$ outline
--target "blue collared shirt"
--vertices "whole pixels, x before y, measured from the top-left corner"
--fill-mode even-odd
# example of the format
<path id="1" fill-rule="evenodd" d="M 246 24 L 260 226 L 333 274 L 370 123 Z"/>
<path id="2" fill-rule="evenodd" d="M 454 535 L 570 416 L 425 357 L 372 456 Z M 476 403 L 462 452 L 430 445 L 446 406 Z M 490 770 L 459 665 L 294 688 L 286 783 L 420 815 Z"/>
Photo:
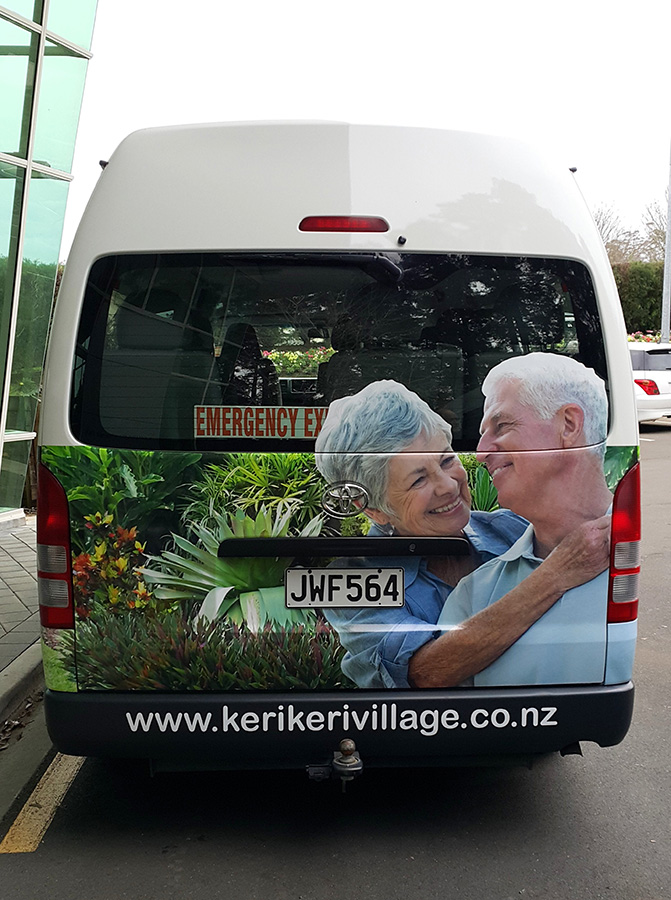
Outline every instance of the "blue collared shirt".
<path id="1" fill-rule="evenodd" d="M 475 686 L 598 683 L 603 682 L 606 659 L 606 626 L 608 583 L 608 572 L 604 571 L 594 579 L 568 591 L 501 656 L 472 679 Z M 514 588 L 543 562 L 534 553 L 533 528 L 531 524 L 513 547 L 496 559 L 489 561 L 461 580 L 447 600 L 438 621 L 441 631 L 450 629 L 497 601 Z"/>
<path id="2" fill-rule="evenodd" d="M 367 565 L 371 567 L 404 567 L 405 605 L 398 609 L 352 611 L 343 609 L 327 611 L 326 618 L 337 630 L 342 644 L 347 651 L 342 663 L 342 671 L 361 688 L 408 688 L 408 664 L 413 654 L 435 636 L 438 619 L 452 588 L 429 570 L 425 559 L 416 557 L 400 558 L 368 558 Z M 474 511 L 464 532 L 472 547 L 479 562 L 491 560 L 510 548 L 529 526 L 526 520 L 508 510 L 499 510 L 492 513 Z M 339 567 L 352 566 L 352 560 L 338 560 L 334 565 Z M 374 525 L 369 534 L 378 537 L 381 533 Z"/>

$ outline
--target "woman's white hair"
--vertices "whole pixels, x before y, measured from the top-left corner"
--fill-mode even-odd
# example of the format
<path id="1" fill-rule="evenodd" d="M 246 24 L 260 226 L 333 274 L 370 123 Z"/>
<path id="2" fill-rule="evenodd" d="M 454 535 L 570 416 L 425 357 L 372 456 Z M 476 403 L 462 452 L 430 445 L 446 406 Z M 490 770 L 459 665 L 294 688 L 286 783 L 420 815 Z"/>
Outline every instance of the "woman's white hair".
<path id="1" fill-rule="evenodd" d="M 403 385 L 392 380 L 381 380 L 370 384 L 354 395 L 332 401 L 322 429 L 316 440 L 315 450 L 317 467 L 329 483 L 354 482 L 364 486 L 369 494 L 369 506 L 389 514 L 395 513 L 388 507 L 387 498 L 388 465 L 390 457 L 404 450 L 422 434 L 429 440 L 438 434 L 444 434 L 451 447 L 452 431 L 450 425 L 423 400 Z"/>
<path id="2" fill-rule="evenodd" d="M 565 404 L 576 404 L 583 410 L 584 416 L 583 430 L 586 444 L 595 446 L 595 451 L 604 453 L 607 431 L 608 401 L 604 382 L 594 371 L 571 357 L 550 353 L 534 352 L 523 356 L 509 358 L 496 365 L 487 375 L 481 387 L 486 399 L 496 394 L 500 384 L 504 382 L 518 382 L 518 400 L 525 406 L 532 409 L 540 419 L 549 419 Z"/>

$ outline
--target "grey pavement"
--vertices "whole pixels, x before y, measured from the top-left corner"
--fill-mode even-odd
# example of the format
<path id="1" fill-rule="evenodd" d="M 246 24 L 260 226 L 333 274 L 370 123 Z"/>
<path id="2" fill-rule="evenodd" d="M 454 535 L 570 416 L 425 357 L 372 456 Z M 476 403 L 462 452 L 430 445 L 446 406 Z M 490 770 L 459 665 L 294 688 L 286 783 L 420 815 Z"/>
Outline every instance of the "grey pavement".
<path id="1" fill-rule="evenodd" d="M 39 675 L 39 645 L 35 646 L 40 637 L 36 569 L 36 521 L 35 516 L 0 526 L 0 723 L 5 713 L 9 712 L 12 699 L 20 700 L 19 691 Z"/>

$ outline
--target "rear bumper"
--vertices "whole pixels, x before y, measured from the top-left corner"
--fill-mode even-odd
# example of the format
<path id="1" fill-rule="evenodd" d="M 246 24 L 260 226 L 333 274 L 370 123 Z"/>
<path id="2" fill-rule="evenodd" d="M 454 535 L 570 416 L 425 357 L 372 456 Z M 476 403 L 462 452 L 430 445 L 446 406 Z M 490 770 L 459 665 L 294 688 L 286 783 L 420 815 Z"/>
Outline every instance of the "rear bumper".
<path id="1" fill-rule="evenodd" d="M 637 397 L 637 417 L 639 422 L 644 422 L 653 421 L 657 419 L 671 416 L 671 397 L 666 396 L 662 398 L 658 397 L 653 397 L 642 399 Z"/>
<path id="2" fill-rule="evenodd" d="M 143 758 L 202 768 L 300 768 L 329 759 L 343 737 L 353 737 L 367 765 L 402 764 L 413 765 L 449 763 L 451 758 L 538 754 L 561 750 L 578 741 L 590 741 L 606 747 L 621 742 L 630 726 L 635 688 L 631 682 L 622 685 L 550 688 L 467 689 L 430 692 L 376 692 L 313 694 L 213 694 L 63 693 L 48 690 L 44 696 L 48 731 L 57 749 L 70 755 Z"/>

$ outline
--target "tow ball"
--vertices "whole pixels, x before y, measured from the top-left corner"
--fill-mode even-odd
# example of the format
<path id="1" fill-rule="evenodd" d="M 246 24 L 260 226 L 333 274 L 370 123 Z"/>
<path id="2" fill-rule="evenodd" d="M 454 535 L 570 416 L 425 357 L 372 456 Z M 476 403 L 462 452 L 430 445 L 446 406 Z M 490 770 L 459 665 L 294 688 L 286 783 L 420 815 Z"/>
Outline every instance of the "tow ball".
<path id="1" fill-rule="evenodd" d="M 316 766 L 307 766 L 308 777 L 314 780 L 322 781 L 334 777 L 340 778 L 343 793 L 345 792 L 347 783 L 351 781 L 362 772 L 363 764 L 355 743 L 352 739 L 346 738 L 340 742 L 338 750 L 333 752 L 333 759 L 330 765 Z"/>

